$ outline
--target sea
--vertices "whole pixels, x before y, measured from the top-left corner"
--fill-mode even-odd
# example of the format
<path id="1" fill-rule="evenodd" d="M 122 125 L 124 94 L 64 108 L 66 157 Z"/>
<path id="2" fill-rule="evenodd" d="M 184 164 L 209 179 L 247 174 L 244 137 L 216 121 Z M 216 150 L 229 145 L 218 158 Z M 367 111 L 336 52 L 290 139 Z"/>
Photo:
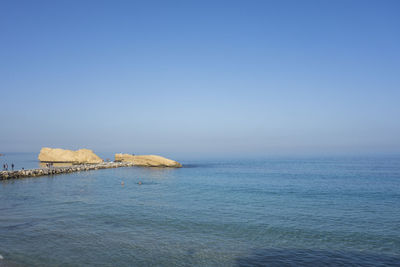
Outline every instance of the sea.
<path id="1" fill-rule="evenodd" d="M 180 169 L 131 167 L 99 170 L 58 175 L 0 181 L 0 266 L 400 266 L 400 156 L 347 156 L 343 157 L 271 157 L 251 159 L 188 160 L 176 159 L 184 165 Z M 38 168 L 37 153 L 10 153 L 0 157 L 1 164 L 14 162 L 16 169 Z"/>

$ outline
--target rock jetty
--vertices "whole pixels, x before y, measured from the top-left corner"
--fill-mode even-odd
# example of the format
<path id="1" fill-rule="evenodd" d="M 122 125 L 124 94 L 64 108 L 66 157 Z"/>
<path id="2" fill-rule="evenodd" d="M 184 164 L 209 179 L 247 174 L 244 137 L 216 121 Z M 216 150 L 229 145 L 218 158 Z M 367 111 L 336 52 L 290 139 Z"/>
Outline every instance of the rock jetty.
<path id="1" fill-rule="evenodd" d="M 75 151 L 56 148 L 49 148 L 46 147 L 42 148 L 38 157 L 39 161 L 44 162 L 55 162 L 53 163 L 60 162 L 64 163 L 83 164 L 89 164 L 100 163 L 104 161 L 91 150 L 87 149 L 82 149 Z"/>
<path id="2" fill-rule="evenodd" d="M 183 166 L 178 162 L 160 156 L 154 155 L 138 155 L 124 154 L 118 153 L 120 154 L 115 154 L 115 162 L 130 162 L 134 164 L 134 166 L 151 167 L 168 167 L 179 168 Z"/>
<path id="3" fill-rule="evenodd" d="M 36 169 L 23 170 L 9 171 L 0 171 L 0 180 L 14 179 L 18 178 L 43 176 L 50 175 L 70 173 L 74 172 L 95 170 L 102 169 L 124 167 L 130 167 L 135 165 L 130 162 L 106 162 L 104 163 L 94 164 L 90 164 L 74 165 L 66 167 L 55 167 Z"/>

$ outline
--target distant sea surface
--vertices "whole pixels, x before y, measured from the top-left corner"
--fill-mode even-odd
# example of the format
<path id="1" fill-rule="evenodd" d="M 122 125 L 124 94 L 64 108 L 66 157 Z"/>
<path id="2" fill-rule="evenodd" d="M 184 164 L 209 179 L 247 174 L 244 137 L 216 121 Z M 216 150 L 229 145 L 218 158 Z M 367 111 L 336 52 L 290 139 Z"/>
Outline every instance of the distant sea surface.
<path id="1" fill-rule="evenodd" d="M 400 266 L 400 157 L 339 157 L 335 158 L 274 158 L 259 160 L 181 161 L 185 168 L 175 169 L 144 168 L 138 167 L 108 169 L 34 178 L 0 181 L 0 266 L 316 266 L 321 265 Z M 17 169 L 38 167 L 37 154 L 17 154 L 0 156 L 0 164 L 14 162 Z"/>

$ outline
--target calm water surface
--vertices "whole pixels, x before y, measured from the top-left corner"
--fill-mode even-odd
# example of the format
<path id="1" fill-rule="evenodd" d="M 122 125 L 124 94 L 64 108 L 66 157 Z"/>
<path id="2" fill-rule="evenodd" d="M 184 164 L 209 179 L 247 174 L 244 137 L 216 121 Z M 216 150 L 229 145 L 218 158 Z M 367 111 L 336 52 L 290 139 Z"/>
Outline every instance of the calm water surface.
<path id="1" fill-rule="evenodd" d="M 365 158 L 327 158 L 203 161 L 182 161 L 185 167 L 180 169 L 163 169 L 134 167 L 102 170 L 36 178 L 30 178 L 0 182 L 0 254 L 4 259 L 0 260 L 0 266 L 79 266 L 83 265 L 116 266 L 285 266 L 345 265 L 380 266 L 400 266 L 400 157 L 395 157 Z M 38 166 L 34 154 L 14 154 L 13 159 L 18 165 L 25 164 L 25 168 Z"/>

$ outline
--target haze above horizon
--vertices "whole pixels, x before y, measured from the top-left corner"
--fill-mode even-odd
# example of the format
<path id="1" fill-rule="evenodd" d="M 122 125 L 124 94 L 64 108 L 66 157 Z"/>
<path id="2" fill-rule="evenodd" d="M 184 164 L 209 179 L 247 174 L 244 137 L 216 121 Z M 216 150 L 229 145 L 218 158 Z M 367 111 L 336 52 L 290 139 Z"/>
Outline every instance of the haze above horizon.
<path id="1" fill-rule="evenodd" d="M 18 1 L 0 1 L 0 76 L 2 120 L 0 135 L 0 152 L 39 151 L 43 146 L 71 149 L 86 148 L 101 151 L 170 155 L 200 154 L 238 155 L 367 153 L 371 154 L 400 153 L 400 1 L 117 1 Z"/>

